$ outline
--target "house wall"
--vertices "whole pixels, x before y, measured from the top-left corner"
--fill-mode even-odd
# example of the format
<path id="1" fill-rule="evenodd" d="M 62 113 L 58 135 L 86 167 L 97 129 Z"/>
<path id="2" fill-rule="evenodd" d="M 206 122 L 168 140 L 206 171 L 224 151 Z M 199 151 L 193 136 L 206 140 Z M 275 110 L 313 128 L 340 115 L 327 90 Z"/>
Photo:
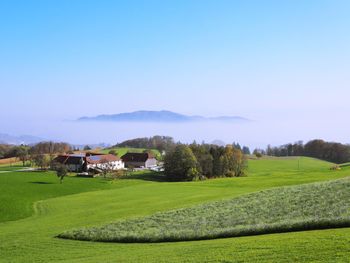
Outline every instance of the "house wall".
<path id="1" fill-rule="evenodd" d="M 153 167 L 157 165 L 157 160 L 155 158 L 151 158 L 147 160 L 145 166 L 147 168 Z"/>
<path id="2" fill-rule="evenodd" d="M 125 163 L 126 167 L 130 167 L 131 166 L 137 168 L 141 167 L 145 167 L 145 162 L 127 162 Z"/>
<path id="3" fill-rule="evenodd" d="M 148 168 L 152 167 L 157 165 L 157 160 L 155 158 L 151 158 L 149 159 L 145 162 L 127 162 L 125 163 L 126 167 L 130 167 L 131 166 L 137 168 L 143 167 Z"/>
<path id="4" fill-rule="evenodd" d="M 82 165 L 78 164 L 66 164 L 67 169 L 71 172 L 78 172 L 82 171 Z"/>
<path id="5" fill-rule="evenodd" d="M 113 170 L 123 169 L 124 167 L 124 161 L 123 163 L 120 159 L 119 161 L 110 162 L 106 164 L 102 163 L 103 164 L 89 164 L 87 165 L 87 169 L 94 168 L 98 168 L 105 169 L 103 168 L 108 167 L 112 169 Z"/>

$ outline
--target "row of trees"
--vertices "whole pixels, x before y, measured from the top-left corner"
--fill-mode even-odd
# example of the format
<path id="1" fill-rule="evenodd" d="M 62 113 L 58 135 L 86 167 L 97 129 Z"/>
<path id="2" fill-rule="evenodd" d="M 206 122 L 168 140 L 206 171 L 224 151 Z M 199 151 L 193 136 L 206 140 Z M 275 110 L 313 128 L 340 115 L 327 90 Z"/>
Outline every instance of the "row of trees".
<path id="1" fill-rule="evenodd" d="M 0 145 L 0 158 L 7 158 L 16 157 L 23 162 L 23 167 L 28 160 L 32 166 L 33 163 L 42 168 L 47 168 L 57 154 L 71 152 L 72 149 L 70 145 L 66 143 L 58 143 L 49 141 L 47 142 L 41 142 L 33 146 L 28 146 L 22 145 L 18 146 L 8 145 Z"/>
<path id="2" fill-rule="evenodd" d="M 244 177 L 247 165 L 246 159 L 242 151 L 236 148 L 232 145 L 228 145 L 225 147 L 206 144 L 198 144 L 194 143 L 190 145 L 178 144 L 166 154 L 164 164 L 164 171 L 169 180 L 177 181 L 192 180 L 199 178 L 208 178 L 226 176 L 224 177 L 243 176 Z"/>
<path id="3" fill-rule="evenodd" d="M 318 140 L 311 140 L 305 144 L 301 141 L 291 144 L 293 143 L 286 144 L 278 147 L 274 147 L 268 146 L 266 151 L 261 152 L 271 156 L 305 156 L 317 158 L 328 161 L 336 163 L 341 163 L 350 162 L 350 145 L 343 144 L 334 142 L 327 142 L 322 140 L 316 139 Z"/>
<path id="4" fill-rule="evenodd" d="M 28 151 L 29 147 L 27 146 L 17 146 L 4 144 L 0 144 L 0 159 L 7 158 L 18 157 L 20 156 L 22 151 Z"/>
<path id="5" fill-rule="evenodd" d="M 244 146 L 240 147 L 242 146 L 238 143 L 235 143 L 235 142 L 231 145 L 235 148 L 241 150 L 244 154 L 249 155 L 251 154 L 250 150 L 248 146 Z"/>
<path id="6" fill-rule="evenodd" d="M 114 146 L 117 147 L 128 147 L 139 148 L 154 149 L 158 149 L 160 152 L 172 150 L 178 143 L 175 143 L 174 139 L 172 137 L 166 136 L 161 136 L 157 135 L 157 136 L 132 139 L 131 140 L 127 140 L 123 142 L 116 145 Z M 250 149 L 246 146 L 242 146 L 238 143 L 233 143 L 232 146 L 237 149 L 241 150 L 244 154 L 250 154 Z M 204 142 L 201 144 L 205 144 Z M 196 142 L 193 143 L 196 144 Z"/>

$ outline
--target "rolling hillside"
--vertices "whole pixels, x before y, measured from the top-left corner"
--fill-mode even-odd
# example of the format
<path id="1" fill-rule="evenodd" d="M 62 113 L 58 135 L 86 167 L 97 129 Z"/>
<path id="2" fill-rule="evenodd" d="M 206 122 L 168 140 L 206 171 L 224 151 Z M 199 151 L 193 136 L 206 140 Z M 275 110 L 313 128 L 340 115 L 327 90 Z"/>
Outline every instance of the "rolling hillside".
<path id="1" fill-rule="evenodd" d="M 135 179 L 108 181 L 93 179 L 66 178 L 61 186 L 53 173 L 8 172 L 0 174 L 0 214 L 9 214 L 8 219 L 4 218 L 0 224 L 0 262 L 171 262 L 235 262 L 239 261 L 250 262 L 266 261 L 273 262 L 308 262 L 312 261 L 335 262 L 345 262 L 349 257 L 350 228 L 322 230 L 245 237 L 170 243 L 140 244 L 121 244 L 65 240 L 54 237 L 63 232 L 76 228 L 104 225 L 112 221 L 143 217 L 159 212 L 191 206 L 211 201 L 234 198 L 246 194 L 277 187 L 332 180 L 345 177 L 350 175 L 350 168 L 346 167 L 339 171 L 331 171 L 329 163 L 307 158 L 249 160 L 249 177 L 217 179 L 200 182 L 172 183 L 145 180 L 139 176 Z M 20 207 L 29 207 L 27 214 L 23 215 Z"/>
<path id="2" fill-rule="evenodd" d="M 342 179 L 319 183 L 306 184 L 298 186 L 276 188 L 246 195 L 232 199 L 211 202 L 187 208 L 168 211 L 141 218 L 128 220 L 107 224 L 101 227 L 84 228 L 65 232 L 58 236 L 62 238 L 80 240 L 110 242 L 164 242 L 212 239 L 226 237 L 233 237 L 305 230 L 344 227 L 350 227 L 350 177 Z"/>

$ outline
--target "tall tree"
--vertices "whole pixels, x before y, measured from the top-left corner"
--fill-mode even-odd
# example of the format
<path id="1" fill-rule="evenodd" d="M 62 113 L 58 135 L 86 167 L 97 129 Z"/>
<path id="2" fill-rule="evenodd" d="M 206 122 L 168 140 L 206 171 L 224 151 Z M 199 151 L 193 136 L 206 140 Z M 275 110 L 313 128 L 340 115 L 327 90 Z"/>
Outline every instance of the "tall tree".
<path id="1" fill-rule="evenodd" d="M 177 181 L 192 180 L 198 175 L 198 164 L 195 156 L 192 151 L 188 146 L 184 145 L 177 145 L 174 149 L 166 154 L 164 164 L 164 171 L 169 180 Z"/>
<path id="2" fill-rule="evenodd" d="M 20 160 L 22 161 L 23 166 L 25 166 L 25 162 L 29 159 L 29 155 L 28 148 L 24 146 L 19 146 L 17 151 L 17 155 Z"/>
<path id="3" fill-rule="evenodd" d="M 251 154 L 249 147 L 245 146 L 243 146 L 242 151 L 244 154 L 249 155 Z"/>

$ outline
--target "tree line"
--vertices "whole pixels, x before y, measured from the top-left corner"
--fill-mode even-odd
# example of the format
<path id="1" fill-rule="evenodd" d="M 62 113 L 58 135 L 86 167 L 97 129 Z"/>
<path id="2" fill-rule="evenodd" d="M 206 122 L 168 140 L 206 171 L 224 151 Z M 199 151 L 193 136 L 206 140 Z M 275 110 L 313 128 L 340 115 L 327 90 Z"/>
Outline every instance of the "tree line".
<path id="1" fill-rule="evenodd" d="M 328 142 L 320 139 L 316 139 L 310 141 L 305 144 L 301 141 L 295 143 L 291 143 L 276 147 L 272 147 L 269 145 L 265 151 L 258 150 L 257 152 L 271 156 L 305 156 L 312 157 L 332 162 L 339 164 L 343 163 L 350 162 L 350 145 L 343 144 L 335 142 Z"/>
<path id="2" fill-rule="evenodd" d="M 241 149 L 234 147 L 234 145 L 221 146 L 206 144 L 200 144 L 194 143 L 187 145 L 178 143 L 173 149 L 166 153 L 164 164 L 164 172 L 168 179 L 174 181 L 185 181 L 217 177 L 227 177 L 242 176 L 246 175 L 247 162 L 246 158 Z"/>
<path id="3" fill-rule="evenodd" d="M 168 136 L 163 136 L 155 135 L 157 136 L 138 138 L 132 139 L 124 141 L 112 147 L 128 147 L 137 148 L 156 149 L 160 151 L 161 152 L 170 150 L 174 148 L 178 143 L 176 143 L 172 137 Z M 235 143 L 232 144 L 234 148 L 241 150 L 244 154 L 250 154 L 250 149 L 246 146 L 242 146 L 238 143 L 233 142 Z"/>
<path id="4" fill-rule="evenodd" d="M 0 146 L 0 158 L 8 158 L 15 157 L 22 161 L 23 167 L 27 161 L 32 165 L 34 164 L 44 169 L 48 167 L 57 154 L 68 153 L 72 151 L 72 147 L 68 143 L 60 142 L 55 142 L 49 141 L 47 142 L 41 142 L 34 145 L 33 146 L 23 145 L 18 146 L 2 144 Z"/>
<path id="5" fill-rule="evenodd" d="M 149 137 L 137 138 L 129 140 L 124 141 L 121 143 L 115 145 L 114 147 L 126 147 L 139 148 L 156 149 L 160 151 L 161 152 L 166 151 L 174 147 L 175 143 L 173 138 L 168 136 L 163 136 L 155 135 L 157 136 Z"/>

